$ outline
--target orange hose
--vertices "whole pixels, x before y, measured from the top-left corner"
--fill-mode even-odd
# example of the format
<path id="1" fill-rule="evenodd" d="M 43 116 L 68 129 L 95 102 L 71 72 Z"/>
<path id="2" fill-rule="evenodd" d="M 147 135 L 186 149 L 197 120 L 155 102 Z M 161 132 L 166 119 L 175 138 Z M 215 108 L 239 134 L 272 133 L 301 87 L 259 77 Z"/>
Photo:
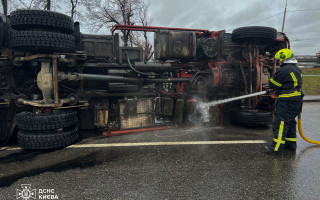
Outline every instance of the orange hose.
<path id="1" fill-rule="evenodd" d="M 303 133 L 301 123 L 301 112 L 298 116 L 298 128 L 300 136 L 306 141 L 313 144 L 320 145 L 320 142 L 318 141 L 311 140 L 306 137 Z"/>

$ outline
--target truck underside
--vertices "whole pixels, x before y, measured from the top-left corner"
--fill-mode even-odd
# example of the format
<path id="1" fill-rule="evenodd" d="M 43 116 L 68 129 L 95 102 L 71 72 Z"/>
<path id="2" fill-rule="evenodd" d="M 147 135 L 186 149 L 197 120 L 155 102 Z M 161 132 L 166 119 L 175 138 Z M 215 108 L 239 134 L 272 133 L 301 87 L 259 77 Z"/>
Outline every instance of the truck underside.
<path id="1" fill-rule="evenodd" d="M 12 12 L 10 18 L 2 18 L 2 47 L 0 62 L 0 109 L 1 115 L 0 140 L 3 145 L 8 141 L 16 126 L 18 130 L 18 142 L 25 149 L 45 149 L 65 146 L 77 141 L 79 129 L 99 129 L 103 131 L 122 130 L 182 124 L 193 124 L 201 122 L 201 114 L 197 107 L 197 102 L 217 100 L 262 91 L 268 88 L 268 80 L 276 72 L 277 64 L 272 57 L 278 49 L 290 47 L 288 38 L 271 27 L 243 27 L 235 29 L 232 33 L 195 29 L 117 25 L 113 27 L 112 35 L 93 35 L 81 33 L 79 23 L 59 13 L 35 10 L 19 10 Z M 273 99 L 265 95 L 217 107 L 211 109 L 211 125 L 222 125 L 222 120 L 228 118 L 237 123 L 248 125 L 267 125 L 271 123 Z M 144 31 L 154 32 L 154 62 L 145 62 L 143 57 L 144 53 L 141 47 L 120 47 L 120 39 L 117 30 Z M 36 18 L 41 16 L 46 20 L 32 21 L 23 19 L 30 17 Z M 62 23 L 56 23 L 57 17 Z"/>

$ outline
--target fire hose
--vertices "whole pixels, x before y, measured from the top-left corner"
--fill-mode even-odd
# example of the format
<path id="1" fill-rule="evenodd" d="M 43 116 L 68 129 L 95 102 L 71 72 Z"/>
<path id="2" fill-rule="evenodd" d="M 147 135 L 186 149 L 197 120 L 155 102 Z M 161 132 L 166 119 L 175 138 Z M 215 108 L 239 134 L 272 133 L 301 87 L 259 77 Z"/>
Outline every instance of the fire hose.
<path id="1" fill-rule="evenodd" d="M 301 111 L 298 116 L 298 128 L 300 136 L 306 141 L 313 144 L 320 145 L 320 142 L 319 141 L 315 141 L 307 138 L 304 134 L 302 130 L 302 126 L 301 123 L 302 125 L 301 120 L 302 122 L 301 117 L 302 116 Z"/>
<path id="2" fill-rule="evenodd" d="M 206 106 L 213 106 L 215 105 L 229 102 L 246 98 L 249 98 L 255 96 L 266 94 L 268 93 L 267 91 L 263 91 L 261 92 L 253 93 L 248 95 L 238 96 L 240 97 L 235 97 L 223 100 L 217 101 L 206 103 Z M 313 144 L 320 145 L 320 143 L 319 141 L 315 141 L 310 139 L 305 136 L 302 130 L 301 115 L 302 117 L 302 108 L 301 106 L 301 110 L 298 116 L 298 128 L 300 136 L 306 141 Z"/>
<path id="3" fill-rule="evenodd" d="M 301 137 L 306 141 L 313 144 L 320 145 L 320 142 L 319 141 L 315 141 L 310 139 L 305 136 L 302 130 L 302 109 L 303 101 L 304 93 L 302 93 L 302 100 L 300 109 L 300 113 L 298 115 L 298 130 Z"/>

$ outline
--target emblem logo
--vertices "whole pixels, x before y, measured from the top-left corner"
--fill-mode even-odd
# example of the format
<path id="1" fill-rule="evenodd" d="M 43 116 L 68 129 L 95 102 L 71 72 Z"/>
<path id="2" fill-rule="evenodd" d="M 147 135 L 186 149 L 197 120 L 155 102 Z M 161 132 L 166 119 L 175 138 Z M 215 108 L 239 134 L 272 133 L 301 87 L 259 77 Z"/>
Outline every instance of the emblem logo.
<path id="1" fill-rule="evenodd" d="M 31 184 L 21 184 L 22 190 L 18 189 L 17 188 L 16 195 L 16 199 L 28 200 L 31 199 L 36 199 L 36 194 L 37 190 L 35 189 L 31 189 Z"/>

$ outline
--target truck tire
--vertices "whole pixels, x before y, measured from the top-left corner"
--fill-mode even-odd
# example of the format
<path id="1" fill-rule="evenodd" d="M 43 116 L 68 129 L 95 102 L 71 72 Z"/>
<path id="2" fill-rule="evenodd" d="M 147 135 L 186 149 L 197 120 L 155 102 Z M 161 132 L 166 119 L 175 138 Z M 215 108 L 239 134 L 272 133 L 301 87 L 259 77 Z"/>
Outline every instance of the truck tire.
<path id="1" fill-rule="evenodd" d="M 248 126 L 266 126 L 272 123 L 273 117 L 273 116 L 272 112 L 263 111 L 259 111 L 241 110 L 234 110 L 236 111 L 231 111 L 230 115 L 230 119 L 232 123 Z"/>
<path id="2" fill-rule="evenodd" d="M 31 131 L 43 131 L 54 130 L 58 129 L 65 128 L 75 125 L 78 121 L 78 118 L 77 111 L 70 110 L 68 111 L 58 111 L 53 113 L 47 114 L 35 114 L 31 112 L 24 111 L 17 114 L 17 127 L 22 130 Z"/>
<path id="3" fill-rule="evenodd" d="M 43 31 L 12 31 L 11 34 L 11 45 L 14 50 L 20 50 L 25 51 L 46 53 L 55 52 L 71 52 L 75 51 L 75 41 L 74 36 L 69 35 L 60 33 L 49 32 Z"/>
<path id="4" fill-rule="evenodd" d="M 257 43 L 262 44 L 273 42 L 276 40 L 277 36 L 277 30 L 271 27 L 257 26 L 249 26 L 247 27 L 241 27 L 233 30 L 232 35 L 232 41 L 235 42 L 241 43 L 246 42 L 253 42 Z"/>
<path id="5" fill-rule="evenodd" d="M 22 130 L 18 131 L 18 143 L 22 148 L 27 149 L 49 149 L 63 147 L 67 146 L 76 142 L 79 136 L 79 129 L 77 124 L 76 126 L 62 131 L 54 132 L 39 132 L 33 133 L 25 131 Z"/>
<path id="6" fill-rule="evenodd" d="M 21 30 L 42 29 L 52 31 L 57 31 L 57 30 L 63 33 L 69 34 L 74 32 L 74 22 L 72 18 L 64 14 L 52 11 L 42 10 L 22 9 L 21 9 L 11 12 L 10 17 L 10 23 L 12 28 L 16 30 Z"/>
<path id="7" fill-rule="evenodd" d="M 17 108 L 13 102 L 12 101 L 6 106 L 2 105 L 1 107 L 0 105 L 0 145 L 5 145 L 10 139 L 12 135 L 16 125 L 16 112 Z"/>

